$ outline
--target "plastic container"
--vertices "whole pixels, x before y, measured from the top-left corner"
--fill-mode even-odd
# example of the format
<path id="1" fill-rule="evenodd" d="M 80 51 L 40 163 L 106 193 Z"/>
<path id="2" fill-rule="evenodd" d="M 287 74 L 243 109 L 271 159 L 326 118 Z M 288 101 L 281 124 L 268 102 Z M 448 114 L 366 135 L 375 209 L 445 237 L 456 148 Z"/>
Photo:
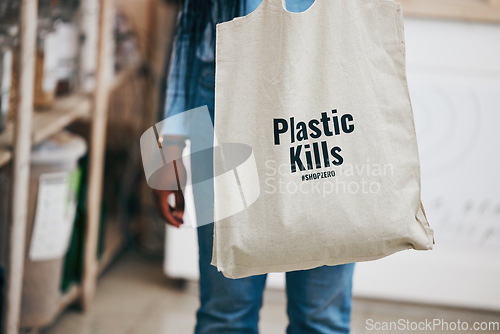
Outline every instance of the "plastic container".
<path id="1" fill-rule="evenodd" d="M 80 179 L 78 161 L 86 152 L 86 143 L 82 138 L 67 132 L 61 132 L 34 148 L 31 155 L 30 189 L 28 207 L 28 218 L 25 266 L 24 271 L 21 316 L 20 323 L 21 327 L 41 327 L 51 323 L 57 314 L 62 293 L 60 288 L 63 268 L 64 258 L 68 248 L 75 215 L 77 190 Z"/>

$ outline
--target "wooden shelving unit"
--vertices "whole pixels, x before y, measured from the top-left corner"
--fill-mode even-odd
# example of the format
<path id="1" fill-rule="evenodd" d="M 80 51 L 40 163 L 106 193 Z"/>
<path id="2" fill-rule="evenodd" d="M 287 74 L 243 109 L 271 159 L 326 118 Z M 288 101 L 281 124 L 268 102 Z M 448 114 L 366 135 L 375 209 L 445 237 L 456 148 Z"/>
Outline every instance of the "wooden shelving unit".
<path id="1" fill-rule="evenodd" d="M 38 0 L 21 0 L 20 33 L 19 72 L 16 77 L 18 97 L 16 118 L 0 136 L 0 168 L 12 163 L 12 194 L 6 194 L 11 200 L 11 219 L 8 223 L 9 238 L 9 248 L 6 260 L 6 297 L 0 318 L 0 333 L 14 334 L 19 332 L 24 261 L 25 260 L 27 215 L 30 166 L 30 153 L 32 147 L 60 131 L 77 120 L 88 119 L 90 125 L 89 170 L 87 194 L 87 217 L 84 240 L 84 254 L 83 275 L 81 284 L 74 284 L 59 298 L 58 313 L 62 312 L 68 305 L 79 303 L 83 310 L 90 305 L 94 294 L 98 276 L 111 261 L 124 244 L 117 224 L 111 224 L 108 230 L 104 253 L 100 261 L 97 256 L 101 206 L 102 186 L 107 118 L 108 98 L 109 93 L 136 72 L 141 65 L 120 72 L 112 82 L 107 74 L 112 63 L 109 53 L 111 49 L 113 16 L 113 4 L 111 0 L 84 0 L 95 4 L 90 8 L 99 8 L 98 43 L 95 55 L 97 62 L 94 91 L 89 94 L 76 93 L 57 99 L 50 110 L 38 111 L 33 110 L 36 34 Z"/>

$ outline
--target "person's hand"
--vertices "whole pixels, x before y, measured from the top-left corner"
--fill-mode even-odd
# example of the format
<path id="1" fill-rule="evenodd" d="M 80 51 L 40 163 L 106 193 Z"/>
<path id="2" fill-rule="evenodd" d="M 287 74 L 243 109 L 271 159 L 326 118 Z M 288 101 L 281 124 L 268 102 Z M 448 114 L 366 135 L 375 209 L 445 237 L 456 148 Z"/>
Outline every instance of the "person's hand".
<path id="1" fill-rule="evenodd" d="M 167 223 L 178 228 L 183 223 L 184 203 L 184 197 L 182 191 L 172 191 L 154 190 L 155 197 L 157 206 L 161 214 Z M 174 206 L 170 206 L 168 199 L 173 194 L 175 198 L 175 202 Z"/>
<path id="2" fill-rule="evenodd" d="M 165 221 L 172 226 L 179 227 L 183 224 L 184 202 L 184 197 L 182 191 L 185 185 L 186 179 L 186 170 L 182 162 L 182 158 L 175 161 L 175 165 L 177 172 L 177 176 L 174 173 L 167 173 L 163 177 L 162 184 L 169 189 L 177 189 L 179 190 L 153 190 L 156 205 Z M 173 146 L 169 146 L 164 148 L 165 155 L 173 157 L 181 157 L 183 147 Z M 176 203 L 172 206 L 169 203 L 169 198 L 173 194 Z M 178 178 L 181 189 L 178 189 L 177 177 Z"/>

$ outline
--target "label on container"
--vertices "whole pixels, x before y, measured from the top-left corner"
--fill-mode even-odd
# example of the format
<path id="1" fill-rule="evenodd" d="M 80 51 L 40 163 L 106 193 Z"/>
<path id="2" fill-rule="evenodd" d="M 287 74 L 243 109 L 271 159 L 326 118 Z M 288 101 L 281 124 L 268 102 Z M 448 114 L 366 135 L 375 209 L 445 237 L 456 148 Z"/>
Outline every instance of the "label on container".
<path id="1" fill-rule="evenodd" d="M 44 57 L 43 78 L 42 87 L 43 91 L 47 92 L 51 92 L 55 90 L 57 83 L 58 75 L 57 71 L 59 62 L 59 52 L 58 37 L 55 31 L 47 34 L 44 41 Z"/>
<path id="2" fill-rule="evenodd" d="M 55 173 L 42 174 L 39 179 L 39 185 L 33 231 L 29 251 L 29 258 L 33 261 L 38 261 L 62 258 L 68 249 L 76 211 L 76 203 L 77 185 L 79 181 L 79 172 L 61 172 Z"/>

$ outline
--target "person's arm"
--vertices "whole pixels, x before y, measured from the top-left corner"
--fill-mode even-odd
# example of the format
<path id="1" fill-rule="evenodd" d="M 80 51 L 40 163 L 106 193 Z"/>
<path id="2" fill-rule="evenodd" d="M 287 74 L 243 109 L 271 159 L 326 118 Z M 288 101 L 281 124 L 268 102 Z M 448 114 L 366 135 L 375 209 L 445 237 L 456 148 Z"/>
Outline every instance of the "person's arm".
<path id="1" fill-rule="evenodd" d="M 185 146 L 185 141 L 188 135 L 186 123 L 183 114 L 186 109 L 185 105 L 184 76 L 185 61 L 181 60 L 180 64 L 176 61 L 174 56 L 171 63 L 168 79 L 164 117 L 167 121 L 163 122 L 163 126 L 160 135 L 163 140 L 163 151 L 167 157 L 182 157 L 182 152 Z M 184 188 L 186 177 L 186 171 L 181 159 L 176 159 L 176 175 L 169 174 L 164 176 L 167 183 L 171 185 L 170 189 L 177 189 L 177 177 L 182 188 L 177 190 L 154 190 L 157 206 L 167 223 L 178 228 L 183 223 L 184 201 L 182 190 Z M 169 206 L 168 199 L 172 194 L 175 198 L 175 206 Z M 175 48 L 172 54 L 176 55 Z M 177 47 L 182 47 L 182 45 L 177 45 Z"/>
<path id="2" fill-rule="evenodd" d="M 163 184 L 167 186 L 170 189 L 178 189 L 176 190 L 154 190 L 156 204 L 161 214 L 168 224 L 178 227 L 183 223 L 184 203 L 184 199 L 182 189 L 184 188 L 186 180 L 186 171 L 181 158 L 175 160 L 175 173 L 165 173 Z M 181 145 L 168 145 L 163 147 L 163 151 L 167 157 L 182 157 L 182 151 L 184 147 Z M 176 137 L 172 136 L 163 138 L 168 138 L 164 142 L 182 139 L 182 137 Z M 174 196 L 175 202 L 173 206 L 170 206 L 168 199 L 172 194 Z"/>

